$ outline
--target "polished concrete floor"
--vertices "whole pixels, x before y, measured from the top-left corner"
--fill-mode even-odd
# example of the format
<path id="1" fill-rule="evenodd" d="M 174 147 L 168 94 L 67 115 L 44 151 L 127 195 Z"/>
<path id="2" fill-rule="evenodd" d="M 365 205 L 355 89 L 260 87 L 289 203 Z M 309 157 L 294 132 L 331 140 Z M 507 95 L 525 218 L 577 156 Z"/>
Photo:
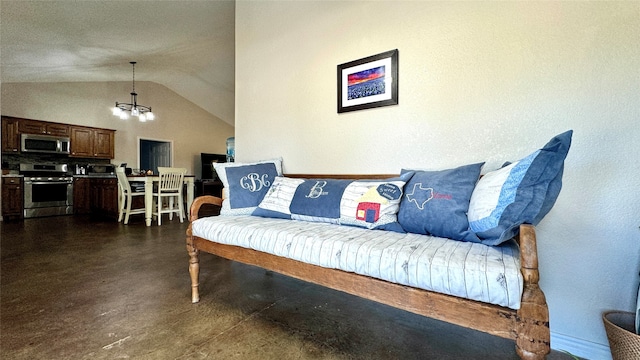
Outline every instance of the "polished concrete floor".
<path id="1" fill-rule="evenodd" d="M 63 216 L 1 223 L 0 359 L 379 359 L 517 359 L 514 342 L 419 316 L 339 292 L 205 254 L 201 254 L 201 303 L 191 305 L 187 255 L 184 243 L 187 224 L 163 219 L 163 226 L 145 227 L 142 219 L 134 216 L 128 225 L 82 217 Z M 571 359 L 568 355 L 553 351 L 549 359 Z"/>

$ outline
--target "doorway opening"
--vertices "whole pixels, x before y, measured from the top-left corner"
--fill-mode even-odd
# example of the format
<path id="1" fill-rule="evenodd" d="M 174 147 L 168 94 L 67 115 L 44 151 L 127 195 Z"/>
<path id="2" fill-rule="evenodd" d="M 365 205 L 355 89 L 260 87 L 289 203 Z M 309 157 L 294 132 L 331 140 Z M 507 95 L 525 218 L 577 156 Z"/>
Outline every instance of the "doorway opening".
<path id="1" fill-rule="evenodd" d="M 152 170 L 154 174 L 158 174 L 158 167 L 171 167 L 173 162 L 173 154 L 172 147 L 173 141 L 169 140 L 163 140 L 143 138 L 138 137 L 138 168 L 142 170 Z"/>

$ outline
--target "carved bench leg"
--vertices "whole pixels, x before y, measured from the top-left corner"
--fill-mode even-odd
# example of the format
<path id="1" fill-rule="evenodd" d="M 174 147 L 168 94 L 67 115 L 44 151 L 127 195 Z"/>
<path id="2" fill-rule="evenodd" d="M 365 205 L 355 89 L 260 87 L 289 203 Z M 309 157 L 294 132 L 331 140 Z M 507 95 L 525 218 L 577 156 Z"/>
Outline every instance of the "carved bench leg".
<path id="1" fill-rule="evenodd" d="M 190 257 L 189 262 L 189 271 L 191 279 L 192 287 L 192 303 L 196 303 L 199 302 L 199 257 L 198 259 L 199 250 L 193 247 L 191 243 L 187 241 L 187 250 Z"/>
<path id="2" fill-rule="evenodd" d="M 548 309 L 544 295 L 540 290 L 537 285 L 529 285 L 524 290 L 523 300 L 521 307 L 518 311 L 517 322 L 517 329 L 516 350 L 521 359 L 533 360 L 544 359 L 546 355 L 550 352 L 550 334 Z"/>

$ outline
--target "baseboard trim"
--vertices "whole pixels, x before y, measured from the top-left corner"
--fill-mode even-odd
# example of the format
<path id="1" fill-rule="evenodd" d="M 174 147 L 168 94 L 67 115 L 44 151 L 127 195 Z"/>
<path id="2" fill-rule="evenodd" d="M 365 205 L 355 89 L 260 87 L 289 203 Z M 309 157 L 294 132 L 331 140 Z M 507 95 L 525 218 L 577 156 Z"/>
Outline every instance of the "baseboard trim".
<path id="1" fill-rule="evenodd" d="M 565 335 L 551 332 L 551 346 L 553 350 L 560 351 L 565 351 L 581 358 L 592 360 L 611 360 L 612 356 L 608 345 L 604 345 Z"/>

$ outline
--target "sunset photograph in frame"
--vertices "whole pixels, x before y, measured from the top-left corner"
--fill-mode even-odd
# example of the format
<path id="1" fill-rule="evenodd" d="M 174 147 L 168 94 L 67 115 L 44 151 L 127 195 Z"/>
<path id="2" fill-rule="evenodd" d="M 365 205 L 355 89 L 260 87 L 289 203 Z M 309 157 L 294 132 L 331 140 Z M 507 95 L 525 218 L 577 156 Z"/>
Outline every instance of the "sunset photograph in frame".
<path id="1" fill-rule="evenodd" d="M 398 104 L 398 49 L 386 52 L 338 65 L 338 113 Z"/>

